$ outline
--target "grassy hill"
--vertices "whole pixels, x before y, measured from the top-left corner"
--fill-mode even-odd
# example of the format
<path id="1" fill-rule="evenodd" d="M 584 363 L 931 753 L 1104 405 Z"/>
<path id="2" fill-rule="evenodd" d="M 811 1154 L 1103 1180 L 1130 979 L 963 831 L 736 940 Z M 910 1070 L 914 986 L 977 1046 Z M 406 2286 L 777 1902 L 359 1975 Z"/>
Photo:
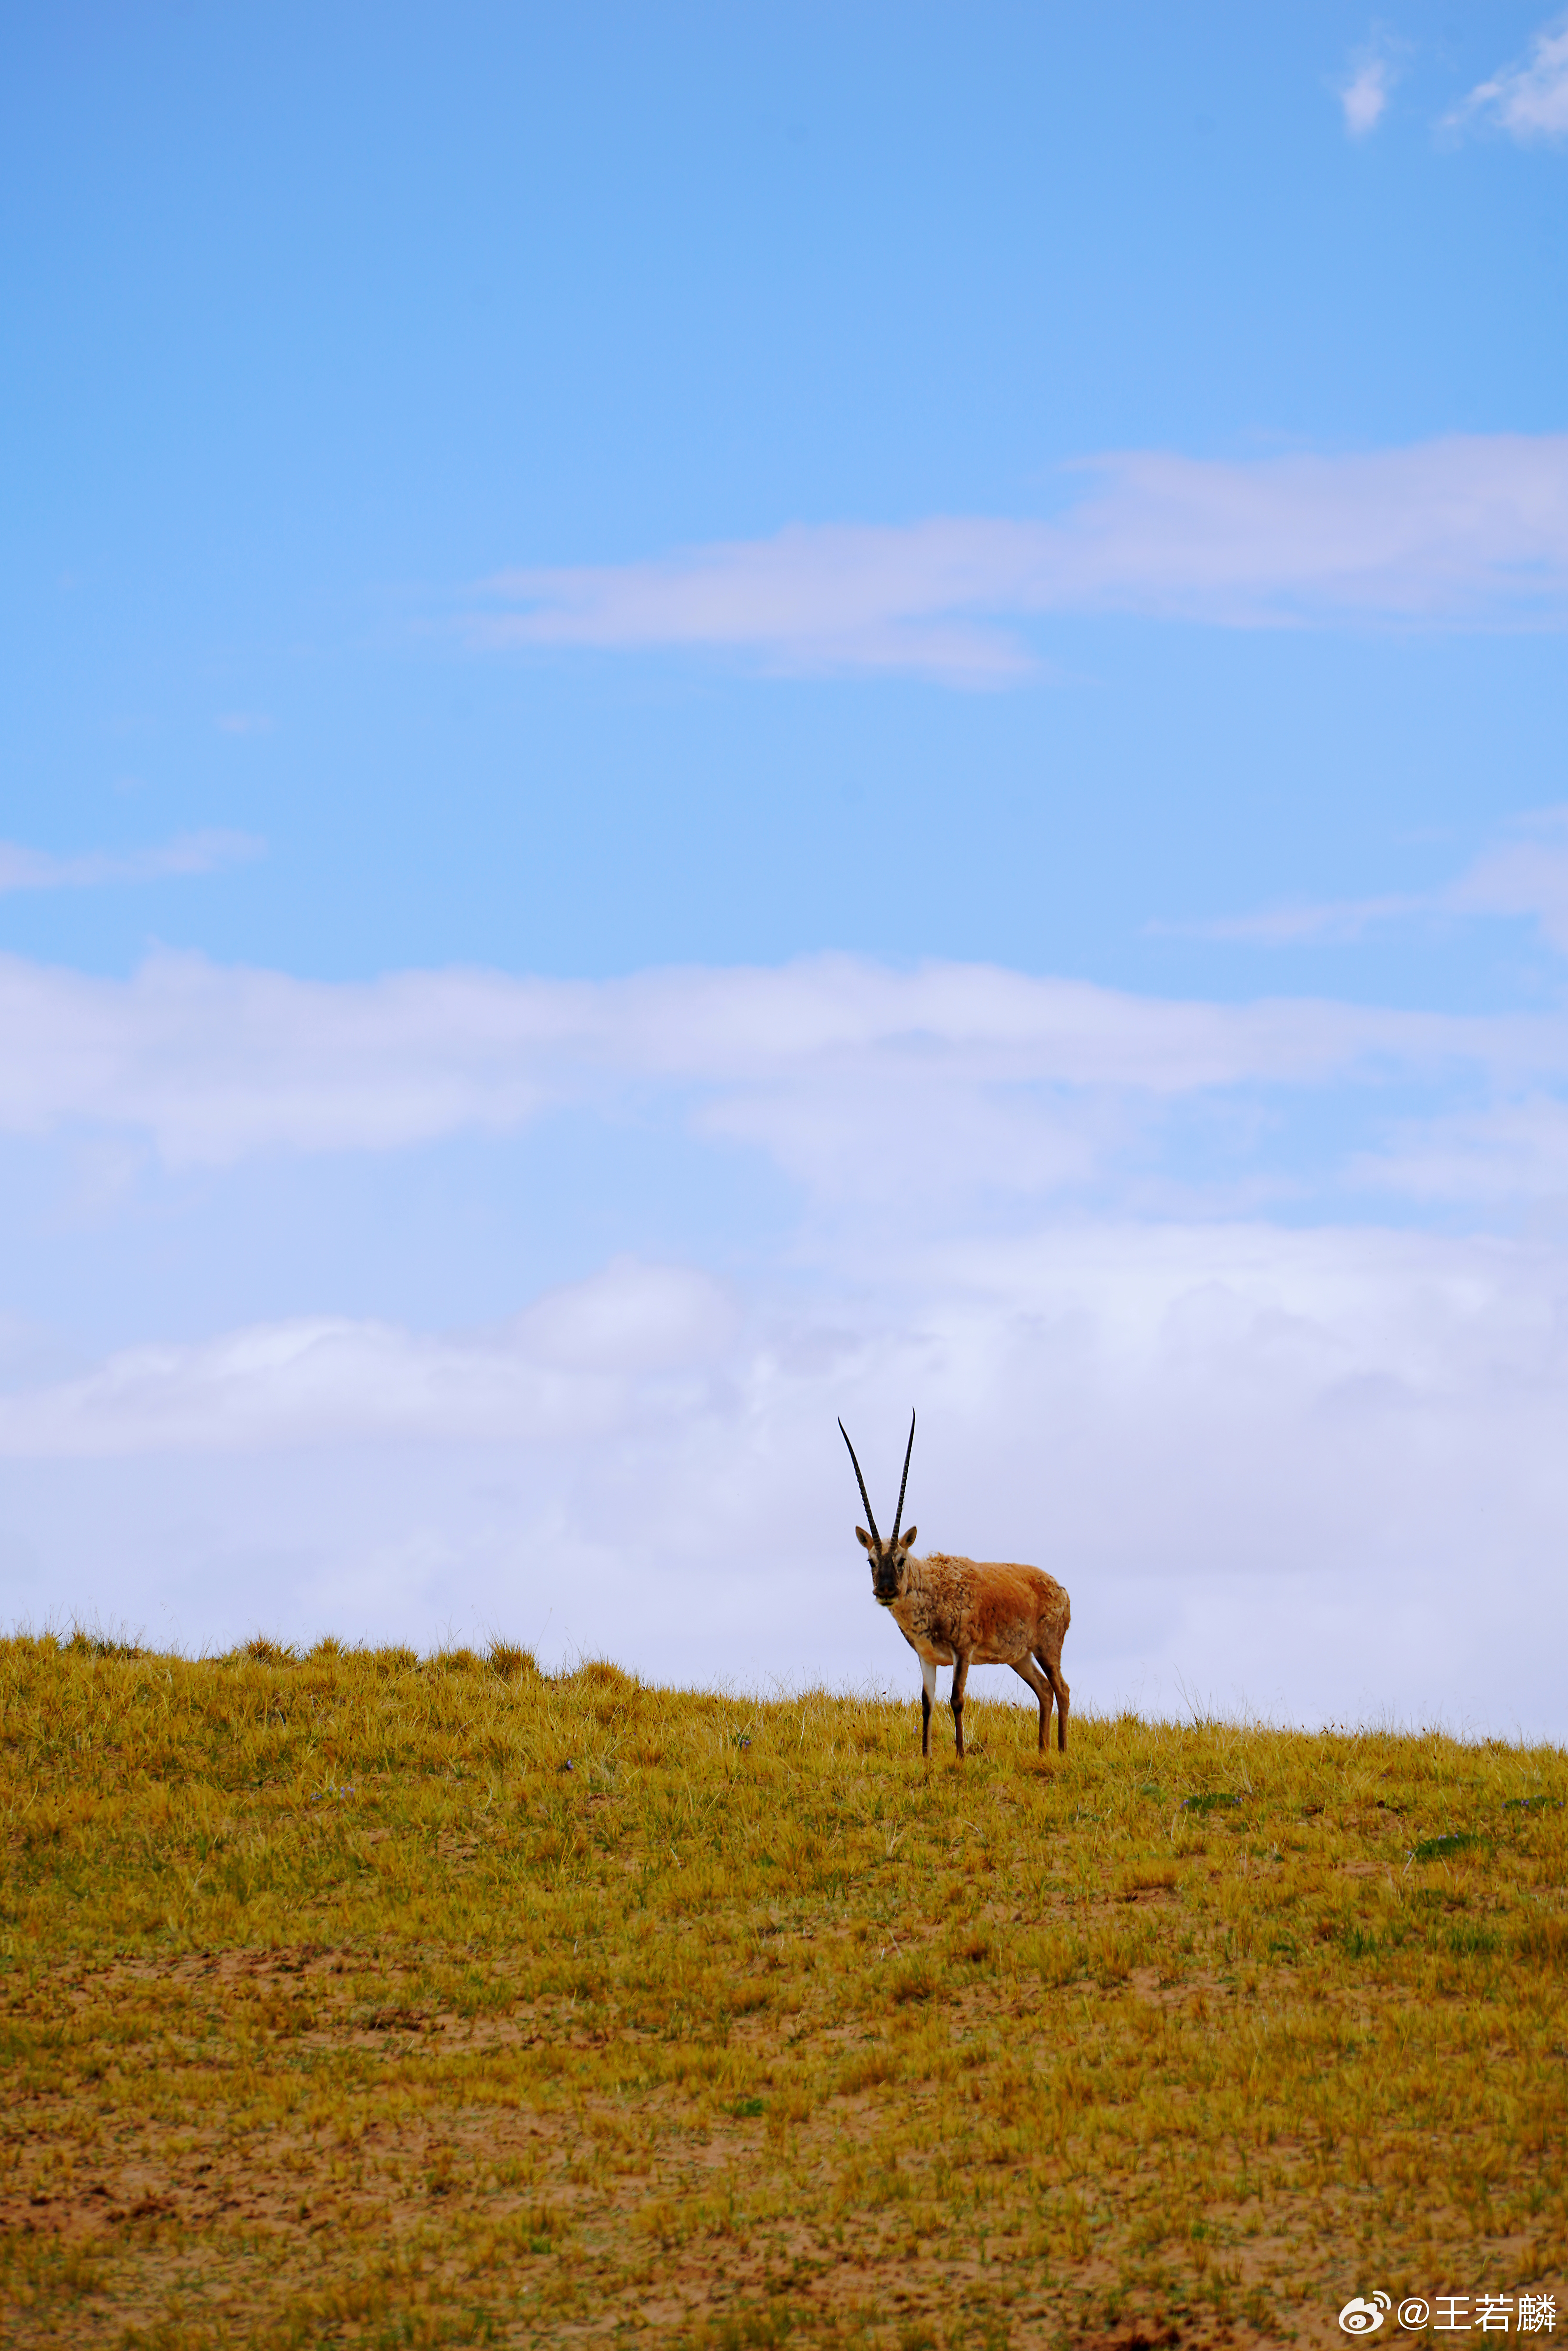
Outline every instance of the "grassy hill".
<path id="1" fill-rule="evenodd" d="M 416 2345 L 649 2339 L 719 2345 L 1343 2344 L 1335 2314 L 1350 2294 L 1554 2292 L 1568 2333 L 1567 1760 L 1562 1752 L 1421 1736 L 1322 1735 L 1076 1717 L 1067 1759 L 1036 1757 L 1034 1716 L 970 1689 L 970 1761 L 919 1762 L 918 1707 L 815 1693 L 775 1703 L 647 1687 L 603 1663 L 546 1679 L 526 1655 L 253 1649 L 216 1660 L 129 1652 L 84 1638 L 0 1641 L 0 1761 L 6 1844 L 0 1948 L 5 2063 L 0 2290 L 16 2346 Z"/>

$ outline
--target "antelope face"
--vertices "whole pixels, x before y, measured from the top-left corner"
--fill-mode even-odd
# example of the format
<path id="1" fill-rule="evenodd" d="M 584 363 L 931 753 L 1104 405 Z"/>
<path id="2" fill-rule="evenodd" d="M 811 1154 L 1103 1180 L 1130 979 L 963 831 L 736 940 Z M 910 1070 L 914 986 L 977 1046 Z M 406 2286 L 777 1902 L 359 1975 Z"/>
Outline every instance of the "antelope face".
<path id="1" fill-rule="evenodd" d="M 892 1606 L 902 1595 L 907 1577 L 909 1556 L 917 1534 L 917 1528 L 912 1527 L 890 1543 L 882 1543 L 857 1525 L 855 1531 L 858 1540 L 870 1554 L 873 1596 L 880 1605 Z"/>
<path id="2" fill-rule="evenodd" d="M 851 1457 L 871 1531 L 856 1525 L 857 1540 L 871 1556 L 873 1596 L 881 1605 L 891 1607 L 901 1598 L 906 1582 L 910 1553 L 917 1533 L 915 1527 L 900 1532 L 915 1428 L 915 1417 L 913 1414 L 892 1537 L 885 1541 L 880 1535 L 853 1447 L 841 1419 L 839 1426 Z"/>

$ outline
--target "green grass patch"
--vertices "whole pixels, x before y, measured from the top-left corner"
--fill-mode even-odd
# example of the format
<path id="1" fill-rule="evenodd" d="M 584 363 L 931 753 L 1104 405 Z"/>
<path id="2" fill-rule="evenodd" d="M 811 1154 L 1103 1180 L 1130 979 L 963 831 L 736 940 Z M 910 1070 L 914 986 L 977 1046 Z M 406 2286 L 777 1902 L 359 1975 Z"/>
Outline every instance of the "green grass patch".
<path id="1" fill-rule="evenodd" d="M 1563 1756 L 1446 1740 L 1075 1718 L 1067 1758 L 1038 1756 L 1033 1716 L 970 1687 L 971 1761 L 919 1758 L 919 1706 L 813 1692 L 771 1701 L 653 1688 L 603 1659 L 554 1678 L 504 1640 L 430 1657 L 321 1640 L 303 1655 L 276 1631 L 220 1659 L 156 1656 L 105 1635 L 0 1642 L 0 2292 L 8 2344 L 101 2351 L 287 2351 L 319 2344 L 789 2343 L 841 2346 L 1277 2345 L 1337 2340 L 1337 2309 L 1375 2283 L 1564 2291 L 1568 1902 Z M 1480 1825 L 1412 1837 L 1416 1822 Z"/>

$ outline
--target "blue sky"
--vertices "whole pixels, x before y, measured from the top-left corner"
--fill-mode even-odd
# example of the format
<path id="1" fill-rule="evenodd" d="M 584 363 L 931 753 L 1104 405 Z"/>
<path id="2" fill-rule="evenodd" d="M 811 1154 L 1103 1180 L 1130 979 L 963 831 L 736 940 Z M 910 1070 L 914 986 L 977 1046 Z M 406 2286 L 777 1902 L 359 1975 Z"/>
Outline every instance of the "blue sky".
<path id="1" fill-rule="evenodd" d="M 12 1620 L 101 1614 L 193 1645 L 256 1627 L 429 1640 L 502 1624 L 557 1656 L 585 1646 L 660 1675 L 904 1677 L 849 1535 L 838 1412 L 874 1459 L 920 1403 L 926 1536 L 1049 1564 L 1072 1589 L 1080 1698 L 1165 1706 L 1182 1687 L 1316 1719 L 1364 1711 L 1568 1732 L 1540 1625 L 1559 1625 L 1568 1483 L 1553 1455 L 1568 1390 L 1568 794 L 1562 718 L 1568 575 L 1568 19 L 1498 4 L 1483 10 L 1280 8 L 48 12 L 0 33 L 0 601 L 10 647 L 0 759 L 0 1592 Z M 1437 1629 L 1482 1573 L 1498 1599 L 1461 1667 Z"/>

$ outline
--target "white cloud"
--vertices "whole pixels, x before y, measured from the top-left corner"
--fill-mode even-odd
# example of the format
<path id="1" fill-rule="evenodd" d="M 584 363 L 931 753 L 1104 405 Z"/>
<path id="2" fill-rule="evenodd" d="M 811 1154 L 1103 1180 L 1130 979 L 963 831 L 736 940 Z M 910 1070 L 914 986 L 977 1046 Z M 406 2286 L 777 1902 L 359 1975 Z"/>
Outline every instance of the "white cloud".
<path id="1" fill-rule="evenodd" d="M 100 1613 L 194 1645 L 269 1628 L 433 1642 L 507 1627 L 556 1658 L 580 1646 L 670 1678 L 911 1678 L 905 1653 L 867 1599 L 834 1416 L 842 1411 L 875 1488 L 894 1476 L 909 1405 L 921 1409 L 910 1511 L 925 1542 L 1040 1560 L 1074 1593 L 1069 1673 L 1083 1703 L 1175 1704 L 1181 1684 L 1312 1720 L 1369 1712 L 1568 1729 L 1551 1625 L 1568 1517 L 1568 1245 L 1171 1215 L 1151 1221 L 1151 1122 L 1222 1094 L 1243 1123 L 1284 1086 L 1381 1101 L 1390 1074 L 1431 1107 L 1352 1162 L 1364 1193 L 1514 1211 L 1568 1193 L 1568 1022 L 1557 1016 L 1461 1019 L 1302 1000 L 1176 1003 L 971 965 L 894 969 L 833 956 L 768 970 L 654 972 L 593 985 L 447 971 L 331 986 L 165 956 L 115 982 L 0 959 L 0 1132 L 148 1140 L 172 1166 L 224 1167 L 260 1151 L 390 1150 L 457 1133 L 505 1134 L 559 1102 L 604 1112 L 624 1138 L 654 1114 L 765 1151 L 811 1194 L 802 1223 L 738 1275 L 621 1258 L 486 1330 L 433 1331 L 354 1313 L 274 1316 L 113 1349 L 28 1327 L 0 1332 L 0 1590 L 8 1616 Z M 1448 894 L 1555 921 L 1563 830 L 1548 816 L 1487 852 Z"/>
<path id="2" fill-rule="evenodd" d="M 1517 820 L 1510 836 L 1490 846 L 1456 880 L 1432 892 L 1389 893 L 1358 899 L 1290 904 L 1200 924 L 1151 924 L 1151 932 L 1276 946 L 1354 941 L 1379 928 L 1413 921 L 1511 917 L 1533 919 L 1546 941 L 1559 952 L 1568 953 L 1568 808 L 1545 810 Z"/>
<path id="3" fill-rule="evenodd" d="M 795 1172 L 858 1189 L 862 1180 L 903 1186 L 960 1178 L 1030 1191 L 1086 1148 L 1082 1117 L 1065 1133 L 1058 1113 L 1067 1094 L 1157 1104 L 1241 1085 L 1313 1086 L 1395 1068 L 1436 1074 L 1461 1067 L 1511 1082 L 1560 1075 L 1568 1065 L 1568 1023 L 1552 1015 L 1461 1019 L 1293 998 L 1238 1005 L 1159 999 L 980 966 L 926 964 L 904 973 L 842 956 L 820 956 L 775 969 L 656 971 L 611 982 L 559 982 L 462 971 L 401 974 L 370 983 L 315 983 L 162 954 L 121 982 L 0 958 L 0 1133 L 34 1136 L 104 1127 L 147 1136 L 169 1166 L 229 1165 L 254 1153 L 391 1150 L 461 1133 L 506 1134 L 562 1103 L 627 1109 L 654 1099 L 706 1130 L 761 1143 Z M 864 1150 L 869 1120 L 895 1116 L 917 1146 L 891 1159 Z"/>
<path id="4" fill-rule="evenodd" d="M 1554 1096 L 1534 1093 L 1478 1111 L 1432 1115 L 1419 1122 L 1404 1122 L 1387 1138 L 1380 1151 L 1359 1161 L 1353 1172 L 1367 1186 L 1417 1203 L 1463 1204 L 1511 1213 L 1541 1202 L 1568 1206 L 1568 1105 Z"/>
<path id="5" fill-rule="evenodd" d="M 65 859 L 12 843 L 0 842 L 0 893 L 134 883 L 161 879 L 194 876 L 225 870 L 263 855 L 266 843 L 252 836 L 225 831 L 206 831 L 180 836 L 153 848 L 120 853 L 96 852 Z"/>
<path id="6" fill-rule="evenodd" d="M 596 1437 L 622 1415 L 621 1391 L 628 1380 L 676 1374 L 715 1353 L 731 1336 L 735 1312 L 722 1287 L 698 1271 L 616 1260 L 591 1280 L 546 1296 L 505 1330 L 456 1340 L 423 1337 L 379 1322 L 320 1317 L 251 1327 L 196 1344 L 153 1344 L 119 1353 L 84 1376 L 0 1396 L 0 1457 L 65 1458 L 325 1447 L 370 1440 L 547 1443 Z"/>
<path id="7" fill-rule="evenodd" d="M 913 670 L 956 683 L 1001 684 L 1028 673 L 1033 659 L 1016 624 L 1054 611 L 1136 613 L 1223 624 L 1562 625 L 1568 617 L 1568 435 L 1453 436 L 1411 447 L 1345 456 L 1290 455 L 1243 462 L 1202 461 L 1159 453 L 1113 454 L 1080 469 L 1096 485 L 1054 521 L 943 517 L 903 526 L 794 526 L 766 540 L 715 544 L 627 565 L 510 570 L 488 584 L 489 605 L 465 624 L 482 645 L 727 650 L 785 669 Z"/>
<path id="8" fill-rule="evenodd" d="M 1552 947 L 1568 954 L 1568 810 L 1547 810 L 1519 826 L 1514 837 L 1490 847 L 1454 885 L 1448 894 L 1448 908 L 1463 914 L 1532 917 Z"/>
<path id="9" fill-rule="evenodd" d="M 1392 47 L 1385 41 L 1375 41 L 1360 49 L 1353 58 L 1350 75 L 1339 90 L 1346 134 L 1356 139 L 1367 136 L 1377 127 L 1386 109 L 1393 84 L 1397 77 L 1397 60 Z"/>
<path id="10" fill-rule="evenodd" d="M 1370 898 L 1318 902 L 1297 901 L 1240 915 L 1186 925 L 1161 921 L 1147 925 L 1151 935 L 1198 937 L 1266 946 L 1288 946 L 1310 943 L 1343 943 L 1358 939 L 1375 928 L 1433 911 L 1434 900 L 1409 894 L 1386 894 Z"/>
<path id="11" fill-rule="evenodd" d="M 1461 128 L 1478 120 L 1488 121 L 1521 143 L 1568 138 L 1568 18 L 1558 17 L 1536 33 L 1526 60 L 1508 66 L 1477 86 L 1448 120 L 1449 127 Z"/>
<path id="12" fill-rule="evenodd" d="M 1175 1701 L 1177 1684 L 1312 1719 L 1367 1712 L 1568 1729 L 1555 1576 L 1568 1531 L 1568 1251 L 1559 1247 L 1371 1231 L 1092 1224 L 872 1256 L 857 1245 L 806 1303 L 720 1290 L 698 1270 L 617 1266 L 497 1333 L 434 1340 L 380 1324 L 281 1325 L 130 1359 L 0 1400 L 8 1598 L 17 1612 L 96 1608 L 194 1643 L 270 1628 L 431 1641 L 504 1625 L 556 1656 L 580 1646 L 671 1678 L 915 1678 L 906 1651 L 872 1607 L 851 1531 L 858 1505 L 833 1419 L 842 1412 L 876 1495 L 892 1491 L 911 1402 L 921 1410 L 907 1512 L 927 1544 L 1035 1560 L 1062 1576 L 1074 1600 L 1067 1668 L 1082 1704 Z"/>

